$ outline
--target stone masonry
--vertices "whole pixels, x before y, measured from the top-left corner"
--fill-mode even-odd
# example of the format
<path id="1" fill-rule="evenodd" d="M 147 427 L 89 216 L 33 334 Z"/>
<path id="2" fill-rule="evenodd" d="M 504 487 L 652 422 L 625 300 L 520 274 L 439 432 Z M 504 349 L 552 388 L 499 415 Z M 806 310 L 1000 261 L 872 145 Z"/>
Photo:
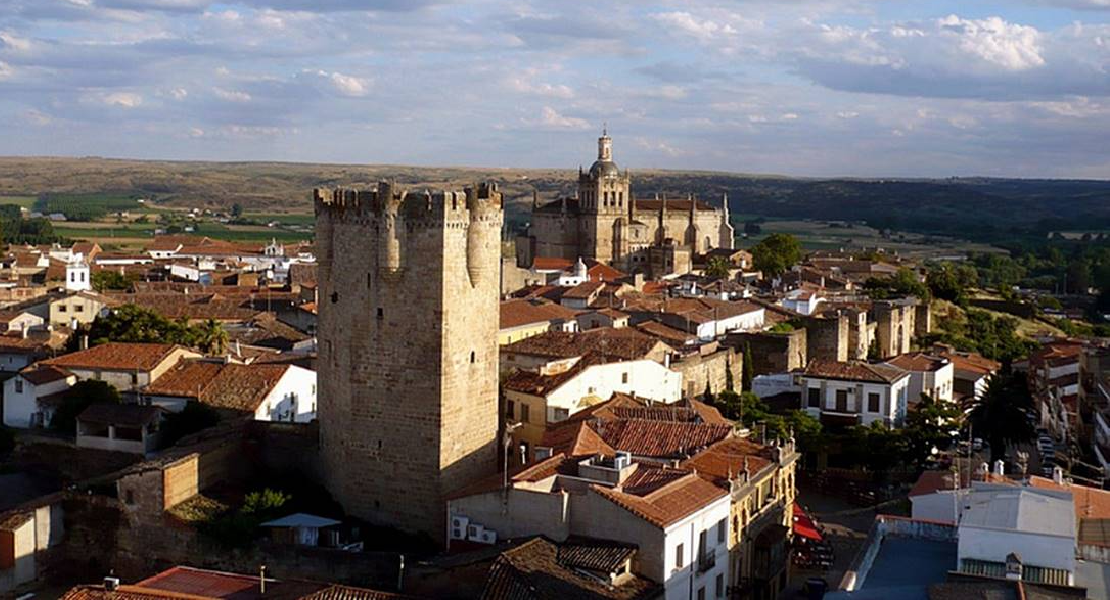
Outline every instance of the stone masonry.
<path id="1" fill-rule="evenodd" d="M 496 471 L 498 420 L 498 352 L 500 235 L 503 217 L 501 195 L 493 183 L 457 192 L 406 192 L 382 181 L 375 190 L 315 190 L 317 256 L 319 263 L 319 360 L 321 451 L 323 478 L 330 492 L 352 516 L 441 539 L 446 520 L 445 497 L 464 485 Z"/>

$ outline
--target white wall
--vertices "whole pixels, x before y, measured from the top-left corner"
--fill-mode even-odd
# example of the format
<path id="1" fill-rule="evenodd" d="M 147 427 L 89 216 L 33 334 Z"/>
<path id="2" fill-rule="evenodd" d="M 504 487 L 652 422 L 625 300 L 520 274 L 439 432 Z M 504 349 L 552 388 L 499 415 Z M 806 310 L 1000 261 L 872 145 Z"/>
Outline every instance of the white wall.
<path id="1" fill-rule="evenodd" d="M 264 421 L 294 421 L 300 423 L 310 422 L 316 418 L 316 394 L 317 372 L 291 364 L 256 412 L 254 419 Z"/>
<path id="2" fill-rule="evenodd" d="M 17 372 L 30 365 L 32 362 L 30 354 L 2 353 L 0 356 L 0 371 L 9 372 Z"/>
<path id="3" fill-rule="evenodd" d="M 836 397 L 837 390 L 848 390 L 847 412 L 861 414 L 861 424 L 868 425 L 875 421 L 887 419 L 893 422 L 901 421 L 906 416 L 910 377 L 904 377 L 891 384 L 824 379 L 802 376 L 801 405 L 810 413 L 818 416 L 821 411 L 837 412 Z M 820 388 L 822 381 L 827 385 L 822 399 L 820 409 L 809 408 L 809 388 Z M 868 411 L 868 398 L 871 393 L 878 393 L 880 397 L 879 412 Z M 862 385 L 862 394 L 857 394 L 857 389 Z"/>
<path id="4" fill-rule="evenodd" d="M 547 396 L 547 421 L 554 422 L 555 408 L 566 409 L 570 415 L 585 407 L 579 406 L 582 397 L 593 396 L 607 401 L 614 392 L 634 393 L 638 396 L 666 403 L 676 402 L 682 398 L 682 374 L 651 360 L 638 360 L 590 366 L 566 382 Z"/>
<path id="5" fill-rule="evenodd" d="M 960 560 L 968 558 L 1005 563 L 1007 554 L 1014 552 L 1019 554 L 1024 565 L 1063 569 L 1073 574 L 1075 570 L 1075 537 L 1062 537 L 1012 531 L 982 528 L 962 524 L 959 528 L 958 543 L 958 556 Z"/>
<path id="6" fill-rule="evenodd" d="M 947 490 L 921 495 L 910 498 L 912 507 L 912 518 L 916 520 L 927 520 L 954 523 L 957 503 L 954 490 Z M 968 494 L 966 488 L 961 491 L 961 499 Z"/>
<path id="7" fill-rule="evenodd" d="M 757 330 L 763 328 L 765 320 L 765 310 L 761 308 L 757 310 L 732 317 L 704 323 L 698 326 L 696 335 L 703 340 L 710 340 L 732 331 L 741 330 Z"/>
<path id="8" fill-rule="evenodd" d="M 34 386 L 20 375 L 16 375 L 3 383 L 4 424 L 10 427 L 19 428 L 29 428 L 31 424 L 31 418 L 33 414 L 40 411 L 37 399 L 41 397 L 67 389 L 77 381 L 76 377 L 70 377 L 46 383 L 39 386 Z M 50 422 L 50 415 L 45 415 L 43 425 L 48 426 Z M 22 381 L 22 392 L 15 391 Z"/>
<path id="9" fill-rule="evenodd" d="M 726 495 L 687 518 L 666 528 L 664 561 L 666 577 L 665 586 L 665 599 L 670 600 L 695 600 L 699 587 L 705 587 L 705 598 L 715 598 L 715 580 L 718 573 L 725 574 L 725 588 L 731 585 L 728 572 L 729 560 L 727 544 L 730 510 L 730 497 Z M 708 553 L 715 555 L 715 566 L 703 573 L 697 573 L 698 545 L 700 534 L 704 529 L 707 533 L 706 538 Z M 727 530 L 723 542 L 718 543 L 716 527 L 723 518 Z M 682 567 L 677 567 L 677 547 L 683 545 Z"/>

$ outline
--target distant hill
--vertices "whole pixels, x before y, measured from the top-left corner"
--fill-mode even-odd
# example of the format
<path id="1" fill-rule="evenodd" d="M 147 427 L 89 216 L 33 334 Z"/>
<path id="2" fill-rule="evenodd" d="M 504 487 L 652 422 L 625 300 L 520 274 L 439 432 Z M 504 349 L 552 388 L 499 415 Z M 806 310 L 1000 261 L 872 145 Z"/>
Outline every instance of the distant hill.
<path id="1" fill-rule="evenodd" d="M 633 192 L 643 198 L 658 192 L 677 197 L 691 193 L 715 203 L 727 192 L 733 214 L 751 217 L 862 221 L 879 228 L 946 234 L 984 241 L 997 241 L 1019 236 L 1042 236 L 1053 230 L 1110 231 L 1110 181 L 1072 180 L 1026 180 L 975 178 L 920 180 L 809 179 L 707 172 L 633 171 Z M 533 189 L 546 201 L 573 191 L 576 171 L 551 169 L 484 169 L 299 163 L 150 161 L 91 158 L 0 157 L 0 196 L 35 196 L 45 193 L 113 193 L 149 195 L 162 205 L 228 209 L 235 202 L 252 212 L 311 213 L 310 189 L 321 186 L 368 185 L 385 178 L 414 189 L 456 187 L 489 178 L 500 182 L 508 200 L 509 220 L 515 225 L 525 223 Z"/>

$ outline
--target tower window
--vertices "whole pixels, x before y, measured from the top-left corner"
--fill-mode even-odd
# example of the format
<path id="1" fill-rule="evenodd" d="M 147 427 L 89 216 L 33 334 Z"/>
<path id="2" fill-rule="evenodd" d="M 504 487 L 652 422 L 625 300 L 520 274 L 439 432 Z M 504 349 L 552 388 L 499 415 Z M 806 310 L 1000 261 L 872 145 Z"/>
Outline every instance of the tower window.
<path id="1" fill-rule="evenodd" d="M 370 289 L 372 286 L 372 275 L 371 273 L 367 273 L 367 289 Z"/>
<path id="2" fill-rule="evenodd" d="M 331 301 L 333 304 L 338 302 L 339 296 L 337 292 L 333 292 L 331 295 Z"/>
<path id="3" fill-rule="evenodd" d="M 384 318 L 384 312 L 383 310 L 380 306 L 376 311 L 376 316 L 379 320 Z"/>
<path id="4" fill-rule="evenodd" d="M 472 363 L 472 364 L 476 362 L 476 355 L 474 351 L 473 350 L 470 354 L 470 363 Z"/>

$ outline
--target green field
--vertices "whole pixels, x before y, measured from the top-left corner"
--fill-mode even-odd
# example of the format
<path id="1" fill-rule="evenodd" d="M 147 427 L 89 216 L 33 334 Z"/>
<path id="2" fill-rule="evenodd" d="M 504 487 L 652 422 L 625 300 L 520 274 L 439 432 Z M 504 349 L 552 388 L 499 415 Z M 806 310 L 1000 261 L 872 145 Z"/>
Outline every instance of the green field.
<path id="1" fill-rule="evenodd" d="M 14 204 L 28 209 L 32 208 L 37 200 L 37 196 L 14 196 L 0 195 L 0 204 Z"/>
<path id="2" fill-rule="evenodd" d="M 58 235 L 73 239 L 87 239 L 99 241 L 146 239 L 153 237 L 153 231 L 160 227 L 154 223 L 119 225 L 108 223 L 60 223 L 55 225 L 54 230 Z M 274 228 L 233 228 L 217 223 L 200 223 L 195 226 L 195 231 L 189 233 L 181 232 L 185 235 L 206 236 L 215 239 L 234 241 L 267 241 L 274 239 L 284 242 L 297 241 L 311 239 L 310 235 Z"/>
<path id="3" fill-rule="evenodd" d="M 315 222 L 315 216 L 312 214 L 259 214 L 250 213 L 242 215 L 247 219 L 254 221 L 263 223 L 276 222 L 283 225 L 306 226 L 313 226 Z"/>

